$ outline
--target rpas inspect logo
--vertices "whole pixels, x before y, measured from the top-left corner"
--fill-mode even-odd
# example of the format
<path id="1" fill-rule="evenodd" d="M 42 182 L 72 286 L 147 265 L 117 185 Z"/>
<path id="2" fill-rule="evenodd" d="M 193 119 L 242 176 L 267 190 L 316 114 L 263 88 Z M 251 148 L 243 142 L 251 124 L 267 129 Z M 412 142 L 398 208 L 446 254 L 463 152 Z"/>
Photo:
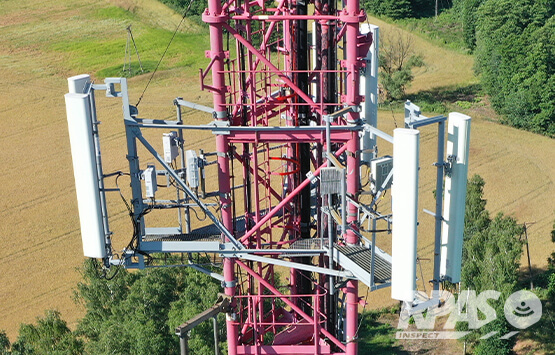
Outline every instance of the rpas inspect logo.
<path id="1" fill-rule="evenodd" d="M 534 294 L 528 291 L 523 290 L 512 294 L 505 302 L 504 309 L 505 317 L 510 324 L 516 328 L 521 329 L 525 329 L 539 321 L 542 315 L 542 304 L 538 297 Z"/>
<path id="2" fill-rule="evenodd" d="M 488 300 L 498 300 L 502 293 L 492 290 L 485 291 L 476 296 L 476 291 L 468 290 L 460 293 L 457 301 L 450 292 L 443 292 L 440 296 L 416 305 L 411 305 L 404 303 L 397 329 L 406 329 L 396 333 L 396 339 L 458 339 L 472 332 L 470 331 L 453 331 L 457 322 L 465 322 L 472 331 L 489 323 L 497 318 L 495 310 L 488 302 Z M 523 290 L 513 293 L 504 303 L 504 318 L 513 326 L 518 329 L 525 329 L 539 321 L 542 315 L 542 304 L 538 297 L 531 292 Z M 444 331 L 429 331 L 434 328 L 436 317 L 449 315 L 444 327 Z M 418 331 L 407 331 L 410 317 L 412 317 Z M 519 332 L 513 331 L 498 337 L 506 340 Z M 499 332 L 494 331 L 482 336 L 482 340 L 494 336 Z M 441 307 L 437 307 L 440 301 L 443 303 Z"/>

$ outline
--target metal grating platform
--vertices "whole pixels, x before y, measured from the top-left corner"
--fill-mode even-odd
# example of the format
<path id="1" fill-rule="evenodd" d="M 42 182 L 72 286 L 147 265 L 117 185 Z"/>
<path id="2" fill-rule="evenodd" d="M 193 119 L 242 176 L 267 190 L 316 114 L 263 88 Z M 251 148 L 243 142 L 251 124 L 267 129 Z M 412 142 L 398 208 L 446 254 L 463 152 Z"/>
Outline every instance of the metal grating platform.
<path id="1" fill-rule="evenodd" d="M 141 238 L 140 250 L 150 253 L 162 252 L 173 253 L 191 253 L 200 252 L 217 253 L 221 251 L 224 246 L 220 230 L 213 224 L 196 229 L 189 233 L 180 233 L 177 227 L 170 228 L 145 228 L 146 235 Z"/>
<path id="2" fill-rule="evenodd" d="M 216 242 L 221 240 L 221 235 L 217 234 L 203 233 L 190 233 L 188 234 L 163 234 L 149 235 L 145 236 L 142 240 L 146 242 L 162 242 L 166 241 L 177 242 L 199 242 L 203 241 L 212 242 Z"/>
<path id="3" fill-rule="evenodd" d="M 335 249 L 340 255 L 337 260 L 343 267 L 356 274 L 355 270 L 351 270 L 342 260 L 346 260 L 340 256 L 344 256 L 358 267 L 368 274 L 368 280 L 370 277 L 372 253 L 371 250 L 363 246 L 348 246 L 335 244 Z M 384 283 L 391 279 L 391 262 L 387 260 L 377 252 L 375 253 L 374 274 L 374 283 Z M 364 280 L 360 280 L 366 283 Z"/>
<path id="4" fill-rule="evenodd" d="M 328 239 L 321 240 L 323 239 L 309 238 L 311 239 L 301 239 L 296 241 L 290 245 L 289 249 L 303 249 L 318 250 L 323 249 L 324 245 L 326 248 L 328 244 Z"/>

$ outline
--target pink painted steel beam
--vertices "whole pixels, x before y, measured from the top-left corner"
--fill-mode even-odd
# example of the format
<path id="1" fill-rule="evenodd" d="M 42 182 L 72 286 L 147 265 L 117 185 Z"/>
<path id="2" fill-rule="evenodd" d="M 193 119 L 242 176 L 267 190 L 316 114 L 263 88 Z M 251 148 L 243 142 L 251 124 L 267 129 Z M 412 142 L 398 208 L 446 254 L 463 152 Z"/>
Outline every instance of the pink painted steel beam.
<path id="1" fill-rule="evenodd" d="M 277 205 L 266 215 L 253 227 L 242 236 L 239 241 L 243 242 L 249 238 L 268 221 L 282 208 L 288 203 L 305 187 L 311 182 L 311 178 L 306 178 L 303 182 L 296 187 L 292 192 Z M 321 168 L 327 167 L 327 161 L 321 165 L 313 174 L 315 177 L 319 175 Z M 344 152 L 347 148 L 346 144 L 336 152 L 335 155 L 338 156 Z"/>
<path id="2" fill-rule="evenodd" d="M 351 106 L 357 106 L 362 100 L 358 90 L 359 71 L 362 65 L 358 57 L 358 27 L 365 17 L 359 8 L 359 0 L 346 0 L 346 7 L 339 13 L 309 15 L 305 12 L 301 15 L 290 14 L 286 8 L 291 2 L 280 0 L 278 9 L 264 9 L 264 3 L 260 0 L 242 2 L 226 1 L 223 10 L 219 0 L 209 0 L 208 10 L 202 17 L 210 25 L 211 47 L 209 54 L 211 61 L 212 81 L 211 86 L 204 86 L 212 91 L 217 119 L 227 121 L 227 110 L 232 110 L 235 117 L 240 110 L 247 110 L 247 117 L 251 125 L 267 125 L 268 117 L 289 110 L 293 120 L 300 104 L 287 101 L 277 104 L 270 102 L 258 104 L 258 99 L 267 96 L 273 80 L 278 78 L 297 95 L 291 101 L 303 99 L 312 112 L 323 114 L 324 107 L 332 109 L 329 103 L 315 101 L 299 83 L 293 83 L 299 72 L 290 70 L 295 67 L 297 55 L 292 49 L 291 23 L 310 20 L 342 23 L 341 30 L 337 37 L 346 39 L 345 52 L 346 56 L 342 63 L 341 75 L 346 87 L 342 93 L 341 103 Z M 313 142 L 325 143 L 325 132 L 320 130 L 304 131 L 292 127 L 290 132 L 280 131 L 236 131 L 230 126 L 230 134 L 217 135 L 218 162 L 222 211 L 222 221 L 231 230 L 232 221 L 230 192 L 229 143 L 264 144 L 272 142 L 285 142 L 291 144 Z M 294 353 L 298 355 L 306 353 L 330 353 L 330 348 L 325 345 L 320 346 L 318 335 L 308 352 L 306 346 L 279 347 L 256 344 L 252 347 L 239 343 L 237 322 L 228 322 L 228 341 L 230 354 L 242 353 L 261 354 Z M 243 243 L 247 241 L 255 243 L 269 234 L 275 220 L 270 220 L 297 198 L 300 191 L 311 182 L 302 176 L 293 183 L 294 189 L 264 216 L 260 216 L 260 205 L 257 209 L 260 220 L 240 239 Z M 245 68 L 249 70 L 248 79 L 236 88 L 238 71 L 232 71 L 234 77 L 229 84 L 234 86 L 230 94 L 224 80 L 227 74 L 223 69 L 226 54 L 223 50 L 223 28 L 227 29 L 248 52 L 237 53 L 238 58 L 247 61 Z M 339 131 L 332 130 L 332 141 L 346 143 L 337 154 L 347 151 L 348 194 L 356 197 L 360 182 L 358 156 L 358 132 L 347 129 Z M 358 282 L 349 280 L 344 289 L 347 299 L 346 329 L 347 341 L 346 347 L 334 338 L 338 347 L 349 355 L 357 354 L 356 333 L 358 314 Z M 249 282 L 258 282 L 260 293 L 263 288 L 278 292 L 272 284 L 269 270 L 265 275 L 260 267 L 254 271 L 242 262 L 227 258 L 224 262 L 224 275 L 227 282 L 226 294 L 235 294 L 235 288 L 231 286 L 235 280 L 233 266 L 235 262 L 249 273 Z M 284 34 L 284 46 L 290 50 L 285 53 L 285 71 L 276 67 L 274 57 L 270 58 L 264 50 L 278 21 L 282 21 L 286 30 Z M 261 340 L 259 330 L 263 333 L 261 298 L 256 295 L 247 295 L 249 318 L 253 328 L 252 340 Z M 265 21 L 265 29 L 259 51 L 250 42 L 252 33 L 249 29 L 253 21 Z M 326 335 L 324 329 L 319 333 L 318 313 L 312 319 L 291 299 L 279 294 L 303 318 L 314 325 L 314 333 Z M 276 197 L 274 190 L 269 187 L 269 178 L 265 178 L 254 172 L 257 164 L 251 168 L 255 176 L 255 189 L 264 188 Z M 357 209 L 349 203 L 347 223 L 356 229 Z M 231 21 L 244 21 L 246 32 L 241 34 L 230 25 Z M 345 236 L 348 244 L 358 244 L 358 237 L 349 229 Z M 346 123 L 356 123 L 360 115 L 353 111 L 346 116 Z M 243 97 L 243 102 L 226 102 L 226 97 L 233 101 Z M 325 71 L 309 72 L 314 78 L 318 72 L 321 77 Z M 261 6 L 261 10 L 254 10 L 251 6 Z M 263 65 L 263 70 L 258 70 L 258 65 Z M 264 79 L 258 80 L 259 72 Z M 319 309 L 314 301 L 315 312 Z M 313 174 L 318 175 L 320 167 Z M 257 320 L 257 311 L 261 318 Z"/>
<path id="3" fill-rule="evenodd" d="M 321 113 L 318 104 L 314 103 L 314 101 L 296 85 L 281 71 L 259 52 L 255 49 L 253 45 L 244 38 L 228 24 L 224 23 L 223 26 L 240 42 L 253 54 L 277 75 L 294 91 L 301 97 L 305 100 L 307 104 L 313 107 L 317 112 Z"/>
<path id="4" fill-rule="evenodd" d="M 259 142 L 272 143 L 313 143 L 318 142 L 322 144 L 326 143 L 325 131 L 319 130 L 301 130 L 296 128 L 286 129 L 276 128 L 276 131 L 261 131 L 255 132 L 245 131 L 231 131 L 227 136 L 228 141 L 232 143 L 255 143 Z M 352 136 L 352 129 L 348 128 L 344 130 L 340 130 L 340 128 L 331 130 L 331 141 L 335 143 L 343 143 L 349 141 Z M 342 126 L 334 126 L 338 128 Z"/>
<path id="5" fill-rule="evenodd" d="M 314 319 L 304 312 L 294 303 L 288 299 L 288 295 L 284 295 L 278 290 L 240 260 L 235 261 L 248 273 L 256 279 L 275 295 L 277 296 L 293 310 L 308 322 L 312 323 Z M 320 327 L 320 332 L 324 335 L 342 350 L 346 350 L 346 347 L 330 333 L 326 330 Z"/>
<path id="6" fill-rule="evenodd" d="M 359 71 L 361 64 L 358 58 L 358 40 L 360 15 L 364 13 L 360 11 L 358 0 L 347 0 L 346 5 L 340 16 L 342 21 L 345 22 L 346 56 L 344 63 L 347 70 L 347 92 L 344 98 L 346 105 L 358 105 L 361 101 L 361 97 L 359 94 Z M 356 355 L 358 352 L 358 344 L 356 339 L 358 324 L 358 281 L 354 280 L 349 280 L 344 291 L 346 295 L 346 315 L 345 319 L 346 327 L 347 355 Z M 358 134 L 355 134 L 347 144 L 347 194 L 354 197 L 356 203 L 358 192 L 360 179 L 359 174 L 360 159 L 358 155 L 359 139 Z M 356 226 L 356 222 L 358 219 L 358 211 L 354 204 L 349 203 L 347 211 L 347 223 L 352 227 Z M 346 237 L 347 244 L 359 244 L 358 238 L 352 229 L 348 229 Z M 359 118 L 359 112 L 349 112 L 346 116 L 347 122 L 357 122 Z"/>
<path id="7" fill-rule="evenodd" d="M 260 346 L 259 354 L 264 355 L 286 355 L 290 354 L 297 355 L 314 355 L 314 347 L 310 345 L 288 346 L 286 345 L 268 345 L 264 346 Z M 255 352 L 254 346 L 247 345 L 239 346 L 239 354 L 254 354 Z M 335 354 L 340 355 L 344 355 L 344 353 L 335 353 L 331 352 L 330 346 L 322 345 L 319 354 L 326 355 L 333 355 Z"/>
<path id="8" fill-rule="evenodd" d="M 330 21 L 339 20 L 339 16 L 329 15 L 300 15 L 285 14 L 281 15 L 235 15 L 231 17 L 234 20 L 261 20 L 274 22 L 278 21 L 291 20 L 295 21 L 302 20 L 321 20 Z M 361 20 L 365 18 L 364 16 L 361 16 Z"/>

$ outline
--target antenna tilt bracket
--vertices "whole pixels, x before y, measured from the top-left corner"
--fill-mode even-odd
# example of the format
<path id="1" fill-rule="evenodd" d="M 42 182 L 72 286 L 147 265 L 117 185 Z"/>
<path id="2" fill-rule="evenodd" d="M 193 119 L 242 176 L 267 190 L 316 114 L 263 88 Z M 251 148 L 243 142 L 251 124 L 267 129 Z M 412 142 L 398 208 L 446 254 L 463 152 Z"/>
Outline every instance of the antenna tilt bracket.
<path id="1" fill-rule="evenodd" d="M 436 123 L 440 123 L 446 121 L 447 117 L 442 115 L 431 117 L 427 117 L 421 114 L 420 107 L 414 104 L 408 99 L 405 103 L 405 119 L 404 117 L 405 124 L 405 128 L 416 129 L 420 127 L 425 126 Z"/>
<path id="2" fill-rule="evenodd" d="M 420 118 L 421 112 L 420 107 L 414 104 L 409 100 L 408 99 L 405 103 L 405 125 L 407 128 L 410 127 L 413 122 L 418 120 Z"/>
<path id="3" fill-rule="evenodd" d="M 106 92 L 106 97 L 110 97 L 114 98 L 122 96 L 121 95 L 121 91 L 118 92 L 116 89 L 116 84 L 121 84 L 121 82 L 118 77 L 113 79 L 111 78 L 107 78 L 106 80 L 105 78 Z"/>
<path id="4" fill-rule="evenodd" d="M 447 161 L 443 163 L 445 175 L 448 177 L 451 177 L 453 165 L 456 159 L 456 156 L 454 155 L 448 155 L 447 157 Z"/>

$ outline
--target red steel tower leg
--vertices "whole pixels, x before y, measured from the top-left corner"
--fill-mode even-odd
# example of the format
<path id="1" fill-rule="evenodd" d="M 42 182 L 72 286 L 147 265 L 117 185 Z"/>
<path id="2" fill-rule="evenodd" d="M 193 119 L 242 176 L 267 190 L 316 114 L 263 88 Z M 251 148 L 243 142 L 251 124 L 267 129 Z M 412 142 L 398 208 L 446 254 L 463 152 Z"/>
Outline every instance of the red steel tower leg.
<path id="1" fill-rule="evenodd" d="M 218 122 L 225 123 L 229 122 L 227 107 L 225 105 L 227 87 L 225 83 L 224 64 L 226 57 L 223 45 L 223 23 L 228 19 L 222 12 L 222 8 L 220 0 L 208 0 L 208 9 L 203 16 L 203 20 L 209 24 L 211 46 L 209 54 L 212 65 L 212 89 L 214 105 L 215 118 Z M 229 230 L 233 232 L 233 224 L 230 179 L 229 145 L 225 135 L 218 135 L 216 138 L 216 145 L 218 157 L 218 175 L 220 195 L 221 216 L 223 225 Z M 234 296 L 236 292 L 235 286 L 236 280 L 234 267 L 236 262 L 231 258 L 225 258 L 223 269 L 225 281 L 225 294 L 229 296 Z M 228 353 L 231 355 L 236 355 L 238 333 L 237 326 L 232 319 L 227 319 L 226 324 L 228 339 Z"/>
<path id="2" fill-rule="evenodd" d="M 341 15 L 346 27 L 346 58 L 345 63 L 347 71 L 347 92 L 346 105 L 358 106 L 361 101 L 359 93 L 359 71 L 361 62 L 358 59 L 358 49 L 357 47 L 359 31 L 359 16 L 361 15 L 358 0 L 347 0 L 346 5 Z M 358 345 L 356 341 L 356 336 L 358 321 L 358 281 L 352 280 L 347 283 L 347 302 L 346 325 L 347 354 L 357 354 L 358 349 Z M 358 153 L 359 142 L 358 135 L 354 134 L 348 144 L 347 163 L 347 193 L 356 199 L 358 195 L 360 179 L 359 174 L 360 159 Z M 353 228 L 357 228 L 358 213 L 357 209 L 354 205 L 348 204 L 348 211 L 347 224 Z M 348 229 L 346 238 L 347 244 L 359 244 L 358 238 L 353 231 Z M 359 118 L 358 112 L 350 112 L 347 116 L 347 123 L 353 123 L 358 122 Z"/>
<path id="3" fill-rule="evenodd" d="M 356 340 L 358 324 L 358 280 L 351 280 L 347 282 L 345 291 L 347 308 L 346 317 L 346 328 L 347 354 L 357 354 L 358 348 L 358 344 Z M 356 196 L 358 191 L 359 177 L 359 161 L 357 151 L 359 144 L 358 134 L 354 134 L 352 139 L 348 142 L 347 155 L 347 193 L 351 196 Z M 353 228 L 357 228 L 356 224 L 358 211 L 354 205 L 348 204 L 348 214 L 347 223 Z M 347 244 L 359 244 L 358 238 L 351 229 L 348 229 L 346 238 Z"/>

